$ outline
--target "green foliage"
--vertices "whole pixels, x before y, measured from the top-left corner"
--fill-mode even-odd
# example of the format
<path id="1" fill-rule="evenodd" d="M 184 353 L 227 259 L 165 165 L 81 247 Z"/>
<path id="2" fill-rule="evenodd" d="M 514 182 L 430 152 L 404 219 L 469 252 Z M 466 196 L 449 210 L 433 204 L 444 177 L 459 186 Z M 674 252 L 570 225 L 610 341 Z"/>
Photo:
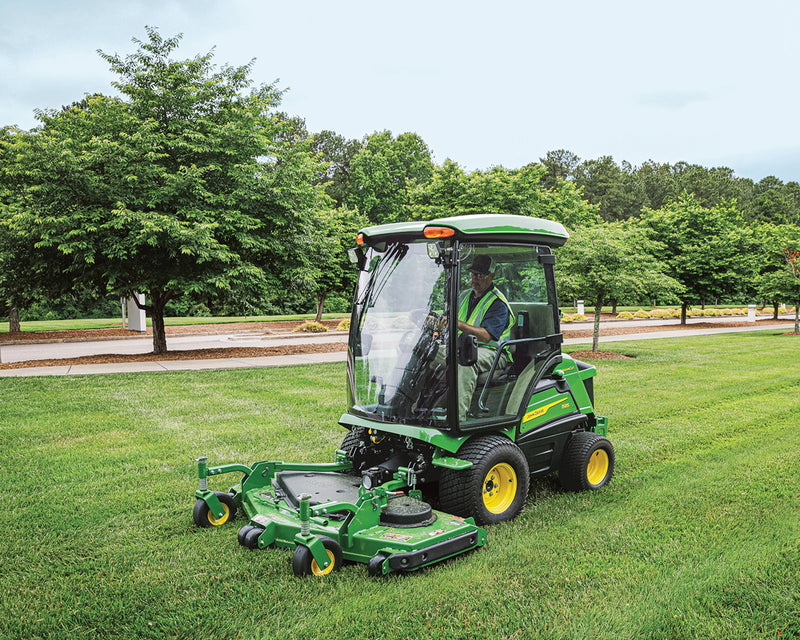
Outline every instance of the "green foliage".
<path id="1" fill-rule="evenodd" d="M 124 297 L 137 290 L 146 294 L 148 311 L 154 319 L 154 351 L 166 350 L 162 329 L 164 305 L 181 294 L 200 299 L 207 296 L 268 298 L 285 289 L 289 274 L 304 255 L 294 241 L 309 234 L 308 214 L 328 201 L 311 183 L 317 168 L 306 143 L 296 138 L 297 123 L 275 113 L 282 93 L 272 84 L 249 90 L 250 66 L 214 68 L 211 53 L 188 60 L 171 60 L 180 38 L 163 39 L 154 29 L 148 29 L 148 41 L 136 41 L 139 50 L 126 57 L 101 53 L 119 79 L 113 83 L 123 97 L 92 96 L 60 111 L 39 112 L 42 127 L 29 133 L 15 135 L 9 143 L 13 160 L 3 179 L 14 190 L 6 218 L 13 232 L 36 248 L 34 279 L 47 271 L 50 284 L 65 292 L 77 284 Z"/>
<path id="2" fill-rule="evenodd" d="M 641 228 L 653 239 L 663 244 L 663 249 L 657 256 L 666 265 L 668 274 L 680 282 L 684 288 L 681 299 L 684 305 L 709 302 L 719 299 L 734 299 L 741 298 L 751 291 L 756 269 L 753 253 L 752 233 L 743 221 L 742 216 L 733 203 L 726 202 L 710 208 L 702 206 L 696 197 L 684 194 L 681 198 L 656 211 L 646 210 L 641 220 Z"/>
<path id="3" fill-rule="evenodd" d="M 592 227 L 575 230 L 566 245 L 558 250 L 556 266 L 559 289 L 563 298 L 586 298 L 595 309 L 593 350 L 597 350 L 599 342 L 599 320 L 602 309 L 610 300 L 670 298 L 681 291 L 681 285 L 664 273 L 661 263 L 653 256 L 661 251 L 659 244 L 651 240 L 636 226 L 626 223 L 606 223 Z"/>
<path id="4" fill-rule="evenodd" d="M 365 137 L 361 149 L 354 155 L 350 164 L 350 176 L 345 192 L 344 204 L 365 214 L 371 223 L 380 224 L 407 220 L 405 208 L 408 203 L 408 193 L 413 187 L 427 183 L 432 177 L 434 167 L 431 157 L 431 152 L 426 143 L 416 133 L 402 133 L 395 139 L 390 131 L 381 131 Z"/>
<path id="5" fill-rule="evenodd" d="M 436 167 L 430 182 L 416 186 L 410 194 L 409 216 L 413 219 L 423 220 L 479 213 L 512 214 L 539 217 L 561 222 L 571 229 L 582 225 L 595 223 L 597 218 L 594 208 L 584 202 L 572 184 L 560 180 L 551 188 L 544 188 L 540 183 L 546 171 L 543 167 L 533 164 L 514 170 L 508 170 L 502 167 L 494 167 L 487 171 L 464 172 L 457 163 L 447 160 L 442 167 Z"/>

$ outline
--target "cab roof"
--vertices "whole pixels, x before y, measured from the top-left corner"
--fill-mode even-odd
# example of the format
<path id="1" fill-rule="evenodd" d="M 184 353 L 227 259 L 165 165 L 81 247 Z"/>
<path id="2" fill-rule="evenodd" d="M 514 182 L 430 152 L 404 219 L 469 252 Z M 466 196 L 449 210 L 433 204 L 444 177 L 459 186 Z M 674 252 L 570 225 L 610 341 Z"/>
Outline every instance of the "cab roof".
<path id="1" fill-rule="evenodd" d="M 414 221 L 372 226 L 362 229 L 363 239 L 367 244 L 392 240 L 411 240 L 438 237 L 426 234 L 426 229 L 437 228 L 452 229 L 453 233 L 449 236 L 459 240 L 498 242 L 522 242 L 536 244 L 544 244 L 553 247 L 564 245 L 570 236 L 563 225 L 557 222 L 533 217 L 507 214 L 474 214 L 435 219 L 428 221 Z"/>

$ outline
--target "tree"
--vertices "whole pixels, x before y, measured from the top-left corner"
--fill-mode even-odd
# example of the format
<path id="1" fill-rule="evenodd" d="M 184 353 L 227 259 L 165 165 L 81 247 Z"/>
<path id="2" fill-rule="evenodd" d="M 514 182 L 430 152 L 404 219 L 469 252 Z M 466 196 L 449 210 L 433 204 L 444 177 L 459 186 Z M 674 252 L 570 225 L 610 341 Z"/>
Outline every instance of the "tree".
<path id="1" fill-rule="evenodd" d="M 553 151 L 548 151 L 545 157 L 539 159 L 539 163 L 545 168 L 546 172 L 542 179 L 542 185 L 546 188 L 555 188 L 560 181 L 574 180 L 575 176 L 575 171 L 580 163 L 580 158 L 575 154 L 567 150 L 561 149 Z"/>
<path id="2" fill-rule="evenodd" d="M 424 141 L 415 133 L 402 133 L 395 139 L 390 131 L 382 131 L 365 137 L 362 148 L 356 153 L 350 164 L 350 178 L 346 190 L 344 202 L 348 207 L 358 209 L 375 225 L 405 220 L 410 188 L 427 183 L 432 177 L 434 168 L 430 150 Z"/>
<path id="3" fill-rule="evenodd" d="M 607 221 L 626 220 L 638 216 L 646 201 L 646 197 L 639 183 L 633 178 L 631 166 L 625 161 L 621 167 L 616 164 L 611 156 L 604 156 L 596 160 L 586 160 L 575 168 L 575 185 L 582 190 L 583 196 L 591 203 L 598 206 L 598 210 L 602 219 Z"/>
<path id="4" fill-rule="evenodd" d="M 799 243 L 796 240 L 793 248 L 788 247 L 784 247 L 783 252 L 790 272 L 794 281 L 794 299 L 795 313 L 794 334 L 800 334 L 800 267 L 797 262 L 800 262 L 800 250 L 798 250 Z"/>
<path id="5" fill-rule="evenodd" d="M 651 298 L 657 296 L 670 298 L 682 290 L 681 284 L 664 273 L 664 267 L 655 256 L 661 249 L 657 242 L 650 240 L 642 230 L 631 224 L 616 222 L 572 230 L 570 239 L 556 254 L 557 279 L 560 291 L 570 297 L 583 298 L 590 301 L 595 310 L 592 347 L 597 352 L 599 345 L 600 318 L 603 307 L 612 299 L 634 299 Z"/>
<path id="6" fill-rule="evenodd" d="M 645 210 L 641 220 L 642 227 L 651 238 L 662 243 L 665 249 L 657 256 L 668 267 L 667 273 L 683 285 L 681 323 L 685 325 L 687 308 L 690 303 L 703 304 L 720 299 L 743 298 L 753 293 L 755 265 L 751 230 L 744 225 L 743 219 L 734 202 L 724 202 L 713 207 L 703 207 L 696 197 L 685 193 L 679 199 L 658 210 Z"/>
<path id="7" fill-rule="evenodd" d="M 304 256 L 298 240 L 311 235 L 310 213 L 330 205 L 321 188 L 311 185 L 318 167 L 305 141 L 297 134 L 299 123 L 276 113 L 282 94 L 273 84 L 248 90 L 251 65 L 218 69 L 212 62 L 213 52 L 185 60 L 170 59 L 181 37 L 163 39 L 155 29 L 147 29 L 148 41 L 135 40 L 139 50 L 125 57 L 99 52 L 120 79 L 113 83 L 123 97 L 92 96 L 60 111 L 38 112 L 41 127 L 12 140 L 14 161 L 4 178 L 13 194 L 5 216 L 8 228 L 35 247 L 39 272 L 59 266 L 53 280 L 63 291 L 78 285 L 127 298 L 134 292 L 146 293 L 145 310 L 152 316 L 154 353 L 166 352 L 163 316 L 165 305 L 176 296 L 224 296 L 279 300 Z"/>
<path id="8" fill-rule="evenodd" d="M 337 206 L 342 206 L 346 195 L 350 179 L 350 167 L 354 157 L 362 149 L 362 143 L 356 140 L 348 140 L 332 131 L 324 130 L 313 136 L 311 147 L 312 151 L 318 154 L 324 164 L 315 178 L 315 184 L 324 184 L 326 193 L 336 202 Z"/>
<path id="9" fill-rule="evenodd" d="M 474 171 L 466 174 L 455 162 L 447 159 L 442 167 L 436 167 L 431 180 L 410 190 L 409 218 L 422 220 L 478 213 L 513 214 L 540 217 L 558 221 L 570 228 L 585 224 L 594 224 L 597 220 L 596 208 L 582 200 L 573 183 L 560 181 L 552 188 L 545 188 L 541 183 L 546 170 L 540 165 L 531 164 L 519 169 L 509 170 L 502 167 L 494 167 L 486 171 Z"/>
<path id="10" fill-rule="evenodd" d="M 353 211 L 342 207 L 317 212 L 314 225 L 316 232 L 313 236 L 306 239 L 305 253 L 311 257 L 301 275 L 304 289 L 314 294 L 316 301 L 316 321 L 321 322 L 325 301 L 329 294 L 336 293 L 346 297 L 351 297 L 357 273 L 349 261 L 347 250 L 354 246 L 358 230 L 367 224 L 366 218 Z"/>

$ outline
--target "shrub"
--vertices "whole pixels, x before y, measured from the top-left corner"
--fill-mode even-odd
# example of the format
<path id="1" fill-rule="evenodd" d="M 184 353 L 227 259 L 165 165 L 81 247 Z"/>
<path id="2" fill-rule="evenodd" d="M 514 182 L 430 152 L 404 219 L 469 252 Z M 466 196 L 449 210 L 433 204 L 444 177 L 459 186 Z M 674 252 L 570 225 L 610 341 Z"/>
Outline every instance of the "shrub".
<path id="1" fill-rule="evenodd" d="M 665 309 L 655 309 L 649 312 L 649 316 L 652 318 L 668 318 L 672 317 L 671 310 Z"/>
<path id="2" fill-rule="evenodd" d="M 293 330 L 293 333 L 296 332 L 317 333 L 328 332 L 328 328 L 324 325 L 320 323 L 313 321 L 304 322 Z"/>
<path id="3" fill-rule="evenodd" d="M 336 327 L 336 331 L 349 331 L 350 325 L 350 319 L 343 319 Z"/>
<path id="4" fill-rule="evenodd" d="M 628 311 L 624 311 L 617 314 L 617 318 L 620 319 L 624 319 L 628 320 L 629 319 L 633 319 L 634 315 Z"/>
<path id="5" fill-rule="evenodd" d="M 638 311 L 633 314 L 634 319 L 635 318 L 649 318 L 651 317 L 649 313 L 640 308 Z"/>

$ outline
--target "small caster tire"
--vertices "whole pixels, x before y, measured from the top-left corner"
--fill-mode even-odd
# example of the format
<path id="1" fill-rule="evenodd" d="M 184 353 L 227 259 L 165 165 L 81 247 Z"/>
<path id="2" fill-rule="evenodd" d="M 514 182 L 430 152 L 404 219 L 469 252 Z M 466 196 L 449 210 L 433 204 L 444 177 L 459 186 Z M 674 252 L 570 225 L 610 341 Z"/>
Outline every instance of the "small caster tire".
<path id="1" fill-rule="evenodd" d="M 343 556 L 341 546 L 334 540 L 324 536 L 319 536 L 320 541 L 322 542 L 327 552 L 329 559 L 329 564 L 325 567 L 320 567 L 314 559 L 312 554 L 309 548 L 303 545 L 298 545 L 294 553 L 292 560 L 292 569 L 296 577 L 304 577 L 308 575 L 321 576 L 327 575 L 340 569 L 343 561 Z"/>
<path id="2" fill-rule="evenodd" d="M 193 520 L 196 525 L 205 528 L 219 526 L 235 519 L 237 509 L 231 494 L 220 492 L 214 492 L 221 503 L 223 508 L 223 514 L 219 517 L 214 517 L 205 501 L 200 499 L 197 500 L 193 510 Z"/>
<path id="3" fill-rule="evenodd" d="M 368 562 L 367 568 L 368 570 L 368 575 L 371 577 L 383 577 L 382 566 L 387 557 L 386 555 L 379 553 L 372 557 Z"/>
<path id="4" fill-rule="evenodd" d="M 243 539 L 243 546 L 249 549 L 253 549 L 254 550 L 259 548 L 258 541 L 259 538 L 264 531 L 262 528 L 253 526 L 246 534 Z"/>

